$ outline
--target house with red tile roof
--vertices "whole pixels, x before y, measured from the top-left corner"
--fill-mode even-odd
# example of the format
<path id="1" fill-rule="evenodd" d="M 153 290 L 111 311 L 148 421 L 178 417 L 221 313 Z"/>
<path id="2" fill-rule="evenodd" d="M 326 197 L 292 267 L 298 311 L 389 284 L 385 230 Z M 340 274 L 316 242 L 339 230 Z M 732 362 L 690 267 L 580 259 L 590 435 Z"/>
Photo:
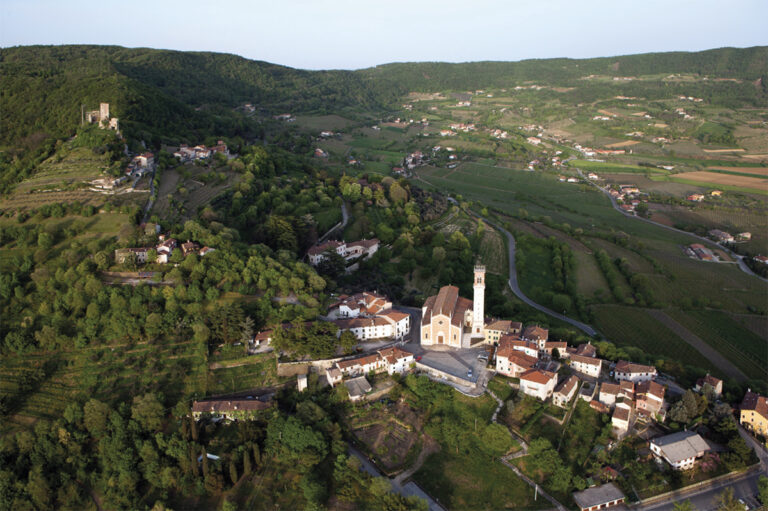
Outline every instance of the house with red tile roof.
<path id="1" fill-rule="evenodd" d="M 421 339 L 421 344 L 425 346 L 447 346 L 456 348 L 469 347 L 473 338 L 482 339 L 484 326 L 484 310 L 485 266 L 475 266 L 474 271 L 473 287 L 474 291 L 473 301 L 459 296 L 459 288 L 455 286 L 443 286 L 436 295 L 428 297 L 422 308 Z"/>
<path id="2" fill-rule="evenodd" d="M 602 359 L 577 355 L 574 354 L 570 356 L 570 366 L 572 370 L 581 374 L 595 378 L 599 377 L 602 369 Z"/>
<path id="3" fill-rule="evenodd" d="M 722 394 L 723 382 L 719 379 L 714 377 L 707 373 L 707 375 L 703 378 L 698 379 L 694 388 L 694 391 L 698 392 L 702 392 L 705 386 L 705 385 L 709 385 L 713 390 L 716 397 L 719 398 Z"/>
<path id="4" fill-rule="evenodd" d="M 556 387 L 552 397 L 554 405 L 564 408 L 566 408 L 568 404 L 574 396 L 576 394 L 580 380 L 577 376 L 571 375 Z"/>
<path id="5" fill-rule="evenodd" d="M 623 361 L 618 361 L 614 369 L 616 381 L 626 380 L 634 382 L 654 380 L 657 375 L 657 371 L 655 367 Z"/>
<path id="6" fill-rule="evenodd" d="M 557 374 L 555 373 L 538 369 L 531 369 L 520 375 L 520 391 L 526 394 L 544 401 L 554 394 L 554 389 L 557 382 Z"/>
<path id="7" fill-rule="evenodd" d="M 535 366 L 539 359 L 528 355 L 509 346 L 500 346 L 496 352 L 496 371 L 500 374 L 517 379 L 522 374 Z"/>
<path id="8" fill-rule="evenodd" d="M 753 432 L 764 436 L 768 436 L 768 398 L 760 395 L 748 389 L 740 406 L 740 423 L 746 428 Z"/>

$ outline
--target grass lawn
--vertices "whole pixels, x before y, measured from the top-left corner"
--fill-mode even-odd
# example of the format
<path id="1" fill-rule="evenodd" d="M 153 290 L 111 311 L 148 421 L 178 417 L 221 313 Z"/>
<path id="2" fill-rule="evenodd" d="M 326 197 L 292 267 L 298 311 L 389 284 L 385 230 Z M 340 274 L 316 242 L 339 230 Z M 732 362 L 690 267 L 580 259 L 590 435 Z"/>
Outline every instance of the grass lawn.
<path id="1" fill-rule="evenodd" d="M 610 162 L 597 162 L 582 160 L 573 160 L 567 164 L 570 166 L 575 167 L 588 171 L 615 173 L 637 173 L 642 174 L 651 173 L 668 174 L 669 171 L 659 168 L 622 164 Z"/>
<path id="2" fill-rule="evenodd" d="M 440 504 L 451 510 L 488 510 L 513 509 L 545 509 L 551 505 L 544 498 L 534 502 L 533 489 L 515 475 L 513 471 L 497 461 L 472 452 L 458 454 L 442 451 L 430 456 L 419 471 L 414 474 L 414 480 L 426 491 L 438 500 Z"/>
<path id="3" fill-rule="evenodd" d="M 552 252 L 543 240 L 527 236 L 516 236 L 516 243 L 517 250 L 516 259 L 517 273 L 521 288 L 525 294 L 535 301 L 541 303 L 546 301 L 544 295 L 548 291 L 553 289 L 555 281 L 551 264 L 552 258 Z"/>

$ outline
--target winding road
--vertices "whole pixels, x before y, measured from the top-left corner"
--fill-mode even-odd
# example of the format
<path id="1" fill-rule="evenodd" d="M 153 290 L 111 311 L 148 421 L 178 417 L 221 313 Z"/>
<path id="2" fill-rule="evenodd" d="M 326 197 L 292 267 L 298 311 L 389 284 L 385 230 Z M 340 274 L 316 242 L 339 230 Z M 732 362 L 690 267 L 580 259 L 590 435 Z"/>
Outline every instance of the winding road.
<path id="1" fill-rule="evenodd" d="M 681 234 L 689 236 L 709 245 L 726 252 L 735 259 L 742 272 L 768 283 L 768 279 L 761 277 L 755 273 L 748 267 L 744 261 L 744 257 L 735 253 L 728 248 L 705 237 L 651 220 L 651 219 L 631 214 L 621 209 L 616 200 L 607 190 L 601 187 L 596 183 L 586 178 L 581 170 L 577 167 L 571 167 L 576 170 L 580 177 L 605 194 L 609 199 L 614 209 L 626 217 L 635 219 Z"/>
<path id="2" fill-rule="evenodd" d="M 473 213 L 469 211 L 469 214 L 491 225 L 505 235 L 508 241 L 509 273 L 509 279 L 508 284 L 513 293 L 521 300 L 530 306 L 560 320 L 570 324 L 581 330 L 590 336 L 596 337 L 598 332 L 591 326 L 563 315 L 535 302 L 526 296 L 522 291 L 519 286 L 516 269 L 515 260 L 516 249 L 515 240 L 511 233 L 497 223 Z"/>

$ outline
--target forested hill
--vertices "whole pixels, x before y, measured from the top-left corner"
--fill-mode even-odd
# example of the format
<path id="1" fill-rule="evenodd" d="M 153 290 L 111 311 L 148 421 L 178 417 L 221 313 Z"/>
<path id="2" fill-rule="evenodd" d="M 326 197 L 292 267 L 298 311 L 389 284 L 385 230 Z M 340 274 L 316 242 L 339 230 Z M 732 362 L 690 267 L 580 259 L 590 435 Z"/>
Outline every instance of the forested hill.
<path id="1" fill-rule="evenodd" d="M 536 80 L 554 85 L 578 85 L 587 75 L 632 76 L 683 73 L 742 80 L 738 83 L 728 82 L 707 91 L 746 105 L 764 103 L 768 97 L 768 47 L 741 49 L 726 48 L 693 53 L 676 52 L 578 60 L 568 59 L 529 60 L 520 62 L 428 63 L 389 64 L 356 71 L 305 71 L 225 54 L 127 48 L 112 46 L 19 46 L 0 50 L 0 146 L 13 146 L 31 135 L 60 137 L 71 135 L 79 119 L 81 103 L 91 108 L 106 100 L 128 134 L 148 140 L 162 136 L 175 136 L 189 139 L 213 134 L 255 136 L 254 126 L 232 110 L 248 101 L 268 112 L 329 112 L 351 108 L 368 111 L 387 108 L 409 91 L 458 91 L 492 87 L 509 87 Z M 661 81 L 622 84 L 628 91 L 651 88 L 667 94 L 675 92 Z M 587 100 L 600 89 L 589 84 L 575 100 Z"/>

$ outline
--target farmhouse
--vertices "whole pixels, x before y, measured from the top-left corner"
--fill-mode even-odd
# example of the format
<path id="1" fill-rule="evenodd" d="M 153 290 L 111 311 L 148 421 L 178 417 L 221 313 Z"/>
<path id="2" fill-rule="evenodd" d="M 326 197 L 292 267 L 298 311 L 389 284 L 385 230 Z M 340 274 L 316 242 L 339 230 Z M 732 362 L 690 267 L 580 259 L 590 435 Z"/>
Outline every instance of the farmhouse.
<path id="1" fill-rule="evenodd" d="M 499 320 L 488 323 L 484 328 L 484 343 L 490 343 L 499 342 L 501 335 L 512 334 L 519 334 L 522 328 L 522 323 L 509 321 L 510 320 Z"/>
<path id="2" fill-rule="evenodd" d="M 342 381 L 343 377 L 341 370 L 337 367 L 331 367 L 326 370 L 326 377 L 329 384 L 332 388 L 336 384 Z"/>
<path id="3" fill-rule="evenodd" d="M 726 232 L 716 229 L 708 231 L 708 235 L 712 238 L 721 243 L 726 242 L 733 242 L 734 240 L 732 235 Z"/>
<path id="4" fill-rule="evenodd" d="M 620 361 L 616 364 L 615 371 L 615 379 L 620 381 L 625 380 L 633 382 L 648 381 L 654 379 L 657 375 L 656 367 L 632 363 L 625 361 Z"/>
<path id="5" fill-rule="evenodd" d="M 740 406 L 740 423 L 746 428 L 756 433 L 764 436 L 768 435 L 768 398 L 757 394 L 748 389 Z"/>
<path id="6" fill-rule="evenodd" d="M 520 391 L 526 394 L 544 401 L 552 395 L 557 381 L 557 374 L 552 372 L 535 369 L 531 369 L 520 375 Z"/>
<path id="7" fill-rule="evenodd" d="M 629 427 L 631 413 L 631 409 L 627 407 L 623 406 L 617 406 L 611 418 L 612 426 L 621 432 L 625 432 L 628 431 Z"/>
<path id="8" fill-rule="evenodd" d="M 504 335 L 500 338 L 499 345 L 499 349 L 508 347 L 518 351 L 520 351 L 534 358 L 538 358 L 539 352 L 539 347 L 534 341 L 526 341 L 512 335 Z"/>
<path id="9" fill-rule="evenodd" d="M 584 375 L 596 378 L 600 375 L 602 367 L 602 359 L 577 355 L 570 355 L 570 367 L 575 371 Z"/>
<path id="10" fill-rule="evenodd" d="M 350 296 L 344 295 L 339 296 L 338 301 L 330 306 L 329 311 L 329 316 L 335 316 L 345 318 L 355 318 L 359 316 L 371 317 L 383 312 L 392 308 L 392 303 L 386 296 L 373 292 L 365 291 Z"/>
<path id="11" fill-rule="evenodd" d="M 221 400 L 209 399 L 211 400 L 194 401 L 192 408 L 192 416 L 197 421 L 206 416 L 227 420 L 251 420 L 256 418 L 259 411 L 264 410 L 270 407 L 272 403 L 253 399 L 233 399 Z"/>
<path id="12" fill-rule="evenodd" d="M 650 442 L 650 448 L 652 453 L 666 461 L 676 470 L 687 470 L 694 467 L 696 459 L 702 456 L 709 450 L 709 446 L 705 440 L 699 435 L 691 431 L 680 432 L 652 439 Z"/>
<path id="13" fill-rule="evenodd" d="M 345 384 L 348 390 L 350 400 L 354 402 L 362 399 L 367 393 L 371 392 L 372 388 L 370 384 L 364 376 L 360 376 L 346 381 Z"/>
<path id="14" fill-rule="evenodd" d="M 579 379 L 576 375 L 572 375 L 557 386 L 553 395 L 553 404 L 557 406 L 565 408 L 574 396 L 578 388 Z"/>
<path id="15" fill-rule="evenodd" d="M 385 361 L 378 352 L 373 354 L 353 359 L 339 361 L 335 364 L 341 372 L 350 376 L 354 376 L 363 375 L 370 372 L 377 372 L 385 367 Z"/>
<path id="16" fill-rule="evenodd" d="M 548 339 L 548 330 L 537 325 L 527 327 L 523 330 L 522 337 L 523 340 L 531 341 L 537 343 L 540 349 L 544 349 L 544 345 Z"/>
<path id="17" fill-rule="evenodd" d="M 566 342 L 560 341 L 545 341 L 543 348 L 539 349 L 539 353 L 552 357 L 554 356 L 554 350 L 557 350 L 557 355 L 561 358 L 569 358 L 568 346 Z"/>
<path id="18" fill-rule="evenodd" d="M 538 359 L 516 350 L 509 346 L 502 346 L 497 350 L 496 357 L 496 371 L 501 374 L 513 378 L 517 378 L 525 372 L 534 367 Z"/>
<path id="19" fill-rule="evenodd" d="M 117 264 L 124 264 L 132 257 L 134 257 L 136 263 L 146 263 L 148 258 L 148 252 L 152 247 L 144 247 L 142 248 L 131 248 L 115 249 L 115 260 Z"/>
<path id="20" fill-rule="evenodd" d="M 715 256 L 713 251 L 707 248 L 701 244 L 693 244 L 689 246 L 690 255 L 694 256 L 701 260 L 706 261 L 714 261 L 718 258 Z"/>
<path id="21" fill-rule="evenodd" d="M 666 389 L 661 385 L 654 381 L 644 381 L 635 385 L 635 404 L 636 408 L 639 412 L 653 416 L 653 415 L 662 413 L 664 406 L 664 400 Z"/>
<path id="22" fill-rule="evenodd" d="M 612 483 L 608 483 L 604 485 L 592 487 L 582 491 L 573 493 L 573 499 L 579 507 L 581 511 L 594 511 L 599 509 L 603 509 L 622 504 L 625 499 L 624 494 Z"/>
<path id="23" fill-rule="evenodd" d="M 437 295 L 427 298 L 422 308 L 421 341 L 422 345 L 441 345 L 459 348 L 464 347 L 469 347 L 472 338 L 482 339 L 484 326 L 484 310 L 485 266 L 476 266 L 474 270 L 474 300 L 469 300 L 458 295 L 459 289 L 454 286 L 445 286 L 441 288 Z"/>
<path id="24" fill-rule="evenodd" d="M 743 233 L 738 233 L 736 236 L 736 240 L 739 241 L 750 241 L 751 239 L 751 232 L 741 232 Z"/>
<path id="25" fill-rule="evenodd" d="M 326 256 L 326 251 L 332 250 L 348 261 L 363 256 L 367 259 L 377 252 L 379 245 L 379 240 L 374 238 L 370 240 L 361 240 L 349 243 L 332 240 L 319 245 L 314 246 L 309 249 L 308 253 L 310 264 L 317 266 Z"/>
<path id="26" fill-rule="evenodd" d="M 395 373 L 401 374 L 407 371 L 414 359 L 413 354 L 397 347 L 391 347 L 379 351 L 386 364 L 387 372 L 391 375 Z"/>
<path id="27" fill-rule="evenodd" d="M 707 375 L 703 378 L 698 379 L 694 388 L 694 391 L 698 392 L 702 392 L 707 384 L 712 388 L 716 397 L 719 398 L 722 394 L 723 382 L 719 379 L 714 377 L 707 373 Z"/>
<path id="28" fill-rule="evenodd" d="M 390 310 L 373 317 L 359 317 L 335 320 L 334 323 L 339 327 L 339 336 L 342 331 L 348 330 L 354 334 L 359 340 L 365 340 L 385 338 L 391 337 L 392 338 L 400 339 L 410 332 L 410 315 L 408 314 Z"/>

